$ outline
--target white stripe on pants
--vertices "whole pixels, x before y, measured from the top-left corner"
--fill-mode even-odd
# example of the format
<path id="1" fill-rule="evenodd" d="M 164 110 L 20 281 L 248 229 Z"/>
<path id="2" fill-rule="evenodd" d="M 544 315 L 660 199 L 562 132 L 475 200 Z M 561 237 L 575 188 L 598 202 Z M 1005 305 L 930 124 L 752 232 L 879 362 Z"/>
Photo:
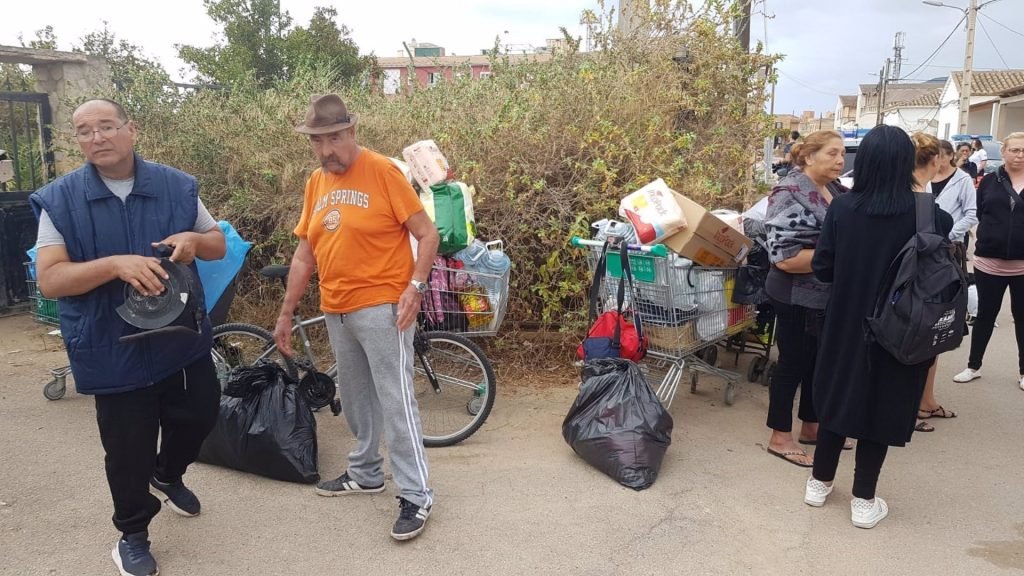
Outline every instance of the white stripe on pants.
<path id="1" fill-rule="evenodd" d="M 384 481 L 380 451 L 381 432 L 386 435 L 392 475 L 402 497 L 420 507 L 433 505 L 433 493 L 428 486 L 428 469 L 422 441 L 422 431 L 413 386 L 413 327 L 400 333 L 395 324 L 397 318 L 395 305 L 383 304 L 362 309 L 344 315 L 326 314 L 326 321 L 333 350 L 338 363 L 338 381 L 344 414 L 357 441 L 355 449 L 348 455 L 348 472 L 355 481 L 364 486 L 378 486 Z"/>

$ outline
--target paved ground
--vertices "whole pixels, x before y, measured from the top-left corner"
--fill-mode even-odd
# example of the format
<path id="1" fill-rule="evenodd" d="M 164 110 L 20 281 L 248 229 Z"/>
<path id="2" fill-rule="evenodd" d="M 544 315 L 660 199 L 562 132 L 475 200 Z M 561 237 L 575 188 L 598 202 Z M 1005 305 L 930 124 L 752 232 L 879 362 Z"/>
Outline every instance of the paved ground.
<path id="1" fill-rule="evenodd" d="M 720 383 L 707 378 L 696 396 L 681 392 L 672 408 L 677 427 L 659 480 L 651 489 L 638 493 L 621 487 L 588 467 L 561 441 L 560 423 L 575 394 L 571 384 L 559 389 L 517 391 L 515 382 L 505 381 L 494 412 L 482 431 L 461 446 L 428 451 L 439 504 L 424 535 L 411 543 L 396 545 L 387 534 L 396 512 L 393 487 L 383 495 L 328 499 L 316 497 L 309 487 L 281 483 L 203 465 L 193 467 L 188 480 L 203 499 L 203 516 L 187 520 L 165 510 L 152 524 L 151 532 L 162 575 L 479 574 L 836 574 L 1009 574 L 1024 571 L 1023 435 L 1024 393 L 1017 388 L 1011 319 L 1004 316 L 988 356 L 984 379 L 964 386 L 949 380 L 965 363 L 966 347 L 942 359 L 939 398 L 962 417 L 936 423 L 938 432 L 916 435 L 911 447 L 891 450 L 878 491 L 891 505 L 890 517 L 872 531 L 857 530 L 850 525 L 848 503 L 854 457 L 846 453 L 832 500 L 820 510 L 801 503 L 806 472 L 764 453 L 767 391 L 757 384 L 742 384 L 735 406 L 723 406 Z M 70 392 L 64 400 L 49 403 L 40 393 L 48 368 L 59 365 L 64 355 L 55 339 L 25 317 L 0 318 L 0 576 L 115 574 L 108 554 L 115 536 L 91 399 Z M 341 418 L 320 417 L 321 466 L 324 476 L 340 474 L 351 437 Z"/>

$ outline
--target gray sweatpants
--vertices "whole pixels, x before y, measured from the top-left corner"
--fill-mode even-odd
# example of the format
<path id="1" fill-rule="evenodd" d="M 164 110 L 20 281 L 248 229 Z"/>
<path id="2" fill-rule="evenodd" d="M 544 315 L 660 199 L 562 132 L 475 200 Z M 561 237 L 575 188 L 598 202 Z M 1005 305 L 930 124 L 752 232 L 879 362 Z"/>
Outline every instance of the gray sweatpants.
<path id="1" fill-rule="evenodd" d="M 392 474 L 402 497 L 420 507 L 433 505 L 433 492 L 428 486 L 428 468 L 423 445 L 421 424 L 413 386 L 413 327 L 401 333 L 396 326 L 396 306 L 391 303 L 362 309 L 346 314 L 326 314 L 326 323 L 338 366 L 338 381 L 343 410 L 350 428 L 357 440 L 356 447 L 348 456 L 348 474 L 362 486 L 375 486 L 384 483 L 380 442 L 382 431 L 386 436 Z"/>

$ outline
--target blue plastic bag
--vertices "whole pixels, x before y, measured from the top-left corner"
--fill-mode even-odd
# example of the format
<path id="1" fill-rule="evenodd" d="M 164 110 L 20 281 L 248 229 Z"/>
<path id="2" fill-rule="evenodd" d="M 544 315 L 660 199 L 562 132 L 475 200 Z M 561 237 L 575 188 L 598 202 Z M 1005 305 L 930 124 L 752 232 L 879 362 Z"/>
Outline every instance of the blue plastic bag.
<path id="1" fill-rule="evenodd" d="M 35 264 L 37 257 L 37 248 L 34 244 L 34 246 L 27 250 L 26 253 L 28 257 L 31 264 L 27 268 L 30 280 L 36 281 L 36 273 Z"/>
<path id="2" fill-rule="evenodd" d="M 252 244 L 243 240 L 231 224 L 225 221 L 219 221 L 218 224 L 224 234 L 226 243 L 226 252 L 223 259 L 212 261 L 197 259 L 195 261 L 204 290 L 207 313 L 213 308 L 243 266 L 248 252 Z"/>

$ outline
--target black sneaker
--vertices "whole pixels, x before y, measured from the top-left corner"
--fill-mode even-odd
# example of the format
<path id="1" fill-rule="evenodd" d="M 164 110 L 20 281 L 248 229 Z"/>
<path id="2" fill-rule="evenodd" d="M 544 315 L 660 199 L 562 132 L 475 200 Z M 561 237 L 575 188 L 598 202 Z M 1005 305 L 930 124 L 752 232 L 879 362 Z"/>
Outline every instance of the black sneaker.
<path id="1" fill-rule="evenodd" d="M 322 482 L 317 484 L 315 491 L 318 495 L 329 497 L 352 494 L 367 493 L 379 493 L 384 491 L 385 487 L 383 483 L 377 486 L 363 486 L 352 479 L 346 470 L 341 476 L 333 480 Z"/>
<path id="2" fill-rule="evenodd" d="M 159 572 L 156 561 L 150 551 L 150 544 L 147 531 L 126 535 L 120 539 L 113 549 L 111 554 L 114 562 L 122 576 L 157 576 Z"/>
<path id="3" fill-rule="evenodd" d="M 175 512 L 181 516 L 192 517 L 199 515 L 201 510 L 201 505 L 198 499 L 192 491 L 185 486 L 181 480 L 174 483 L 164 483 L 159 481 L 155 478 L 151 478 L 150 483 L 151 492 Z"/>
<path id="4" fill-rule="evenodd" d="M 396 521 L 391 533 L 392 538 L 400 541 L 409 540 L 416 537 L 424 530 L 426 522 L 431 512 L 431 506 L 420 507 L 403 498 L 398 497 L 400 510 L 398 519 Z"/>

